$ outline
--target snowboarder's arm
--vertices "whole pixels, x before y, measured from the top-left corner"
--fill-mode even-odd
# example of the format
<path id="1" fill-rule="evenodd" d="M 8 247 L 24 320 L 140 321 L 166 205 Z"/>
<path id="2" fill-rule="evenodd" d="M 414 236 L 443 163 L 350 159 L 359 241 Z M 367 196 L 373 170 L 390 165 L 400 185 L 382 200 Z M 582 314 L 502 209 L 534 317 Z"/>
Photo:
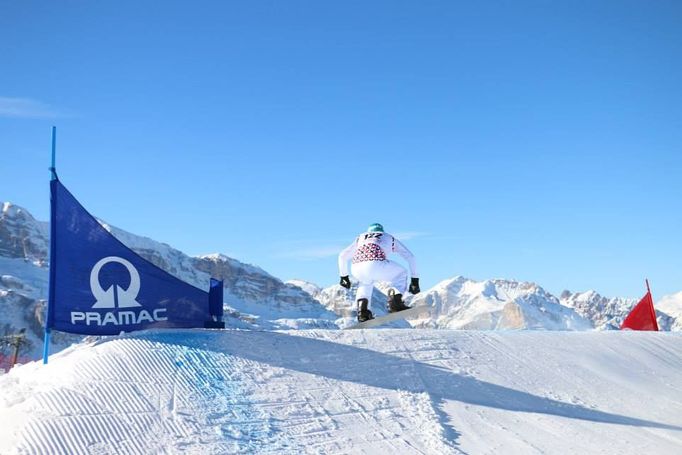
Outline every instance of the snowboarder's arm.
<path id="1" fill-rule="evenodd" d="M 416 264 L 414 256 L 400 241 L 393 237 L 392 242 L 392 251 L 397 253 L 407 261 L 409 265 L 411 277 L 417 279 L 418 275 Z"/>
<path id="2" fill-rule="evenodd" d="M 343 277 L 349 275 L 348 262 L 352 257 L 357 247 L 357 239 L 343 250 L 339 255 L 338 259 L 339 275 Z"/>

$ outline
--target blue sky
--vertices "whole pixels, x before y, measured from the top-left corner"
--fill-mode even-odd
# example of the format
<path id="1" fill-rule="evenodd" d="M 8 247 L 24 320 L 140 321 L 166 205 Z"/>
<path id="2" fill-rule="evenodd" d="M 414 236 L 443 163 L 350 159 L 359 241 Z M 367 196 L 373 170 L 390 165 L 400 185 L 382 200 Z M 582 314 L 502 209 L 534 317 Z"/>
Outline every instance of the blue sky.
<path id="1" fill-rule="evenodd" d="M 48 172 L 51 125 L 58 126 L 58 169 L 61 180 L 93 214 L 125 230 L 163 241 L 191 255 L 220 252 L 259 266 L 282 279 L 299 278 L 326 285 L 337 282 L 336 254 L 370 223 L 379 222 L 402 237 L 416 255 L 425 288 L 458 274 L 477 279 L 500 277 L 534 281 L 551 291 L 597 289 L 601 294 L 638 297 L 644 293 L 644 277 L 649 277 L 655 297 L 682 290 L 680 179 L 682 169 L 682 4 L 677 1 L 627 1 L 343 2 L 286 1 L 212 2 L 0 1 L 0 199 L 26 207 L 39 219 L 49 219 Z"/>

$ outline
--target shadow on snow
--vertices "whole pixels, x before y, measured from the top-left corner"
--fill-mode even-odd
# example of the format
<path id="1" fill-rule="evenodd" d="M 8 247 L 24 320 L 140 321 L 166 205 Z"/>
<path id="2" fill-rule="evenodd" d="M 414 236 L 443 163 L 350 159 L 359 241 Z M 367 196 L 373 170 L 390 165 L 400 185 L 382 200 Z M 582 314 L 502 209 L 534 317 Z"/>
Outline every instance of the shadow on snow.
<path id="1" fill-rule="evenodd" d="M 586 421 L 681 431 L 682 427 L 600 411 L 535 395 L 455 373 L 446 369 L 413 360 L 334 342 L 283 333 L 246 331 L 224 331 L 219 334 L 197 331 L 167 333 L 159 332 L 146 332 L 143 338 L 194 348 L 198 346 L 220 353 L 327 378 L 397 391 L 401 390 L 416 393 L 428 393 L 436 405 L 442 405 L 441 400 L 452 400 L 464 403 L 515 412 L 538 413 Z M 448 425 L 451 435 L 456 439 L 457 431 Z M 445 415 L 437 409 L 441 421 L 445 424 Z"/>

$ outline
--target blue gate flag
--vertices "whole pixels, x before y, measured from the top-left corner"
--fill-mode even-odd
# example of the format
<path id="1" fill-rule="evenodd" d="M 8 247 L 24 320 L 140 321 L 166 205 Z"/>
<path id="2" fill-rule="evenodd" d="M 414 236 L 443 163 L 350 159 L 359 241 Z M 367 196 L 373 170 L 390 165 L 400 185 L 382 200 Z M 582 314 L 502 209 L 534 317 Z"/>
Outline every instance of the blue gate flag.
<path id="1" fill-rule="evenodd" d="M 209 298 L 209 311 L 211 316 L 217 321 L 222 321 L 223 316 L 224 312 L 223 305 L 223 281 L 212 278 L 210 279 Z"/>
<path id="2" fill-rule="evenodd" d="M 92 335 L 114 335 L 119 333 L 152 328 L 202 328 L 209 318 L 209 293 L 182 281 L 149 262 L 127 247 L 99 224 L 61 183 L 57 178 L 51 181 L 52 213 L 51 217 L 52 241 L 51 269 L 52 279 L 46 327 L 65 332 Z"/>

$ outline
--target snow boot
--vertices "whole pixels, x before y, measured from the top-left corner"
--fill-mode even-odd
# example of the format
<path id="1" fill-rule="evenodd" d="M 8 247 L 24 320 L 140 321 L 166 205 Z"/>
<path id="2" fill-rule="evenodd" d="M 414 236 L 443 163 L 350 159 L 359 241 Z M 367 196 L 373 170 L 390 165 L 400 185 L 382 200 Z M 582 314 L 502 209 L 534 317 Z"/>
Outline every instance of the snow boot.
<path id="1" fill-rule="evenodd" d="M 411 308 L 405 305 L 402 299 L 402 294 L 396 294 L 394 290 L 390 289 L 388 295 L 388 311 L 391 313 L 402 311 Z"/>
<path id="2" fill-rule="evenodd" d="M 370 320 L 374 318 L 372 312 L 368 308 L 368 299 L 362 298 L 357 301 L 358 309 L 357 318 L 359 322 L 364 322 Z"/>

